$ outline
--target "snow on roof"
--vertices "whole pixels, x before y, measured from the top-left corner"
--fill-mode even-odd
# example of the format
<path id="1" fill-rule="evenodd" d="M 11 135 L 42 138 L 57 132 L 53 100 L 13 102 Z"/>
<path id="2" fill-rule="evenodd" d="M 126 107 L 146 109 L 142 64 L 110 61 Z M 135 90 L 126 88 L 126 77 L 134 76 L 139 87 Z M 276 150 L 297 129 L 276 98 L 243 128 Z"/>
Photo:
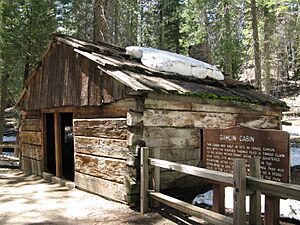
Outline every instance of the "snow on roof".
<path id="1" fill-rule="evenodd" d="M 192 76 L 197 78 L 204 79 L 208 77 L 218 80 L 224 80 L 224 76 L 219 69 L 209 64 L 193 58 L 173 53 L 152 48 L 147 48 L 135 46 L 126 47 L 126 53 L 131 56 L 137 59 L 141 59 L 141 61 L 145 66 L 164 72 L 170 72 L 179 74 L 185 76 Z"/>

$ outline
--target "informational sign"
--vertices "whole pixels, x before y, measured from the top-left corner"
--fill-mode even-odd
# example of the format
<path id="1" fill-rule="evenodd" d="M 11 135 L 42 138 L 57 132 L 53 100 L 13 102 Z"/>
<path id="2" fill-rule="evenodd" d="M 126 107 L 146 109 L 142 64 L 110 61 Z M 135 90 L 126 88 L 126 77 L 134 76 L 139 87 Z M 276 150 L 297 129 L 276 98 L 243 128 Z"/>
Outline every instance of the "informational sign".
<path id="1" fill-rule="evenodd" d="M 238 126 L 236 127 L 221 129 L 204 129 L 204 145 L 203 151 L 204 163 L 207 169 L 225 172 L 229 173 L 233 173 L 233 159 L 240 158 L 249 159 L 253 157 L 260 157 L 261 161 L 261 178 L 283 182 L 289 182 L 290 161 L 289 146 L 289 133 L 277 130 L 266 130 L 249 128 L 247 127 Z M 247 171 L 249 171 L 248 166 L 249 168 L 247 159 Z"/>

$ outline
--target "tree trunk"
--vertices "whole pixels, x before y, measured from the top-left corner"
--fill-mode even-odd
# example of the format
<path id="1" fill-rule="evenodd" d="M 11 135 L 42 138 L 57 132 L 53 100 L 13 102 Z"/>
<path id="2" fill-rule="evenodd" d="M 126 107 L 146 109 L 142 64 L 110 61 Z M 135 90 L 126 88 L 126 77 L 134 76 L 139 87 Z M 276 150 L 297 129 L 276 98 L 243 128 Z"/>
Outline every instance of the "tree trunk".
<path id="1" fill-rule="evenodd" d="M 232 78 L 233 78 L 232 59 L 231 53 L 232 49 L 231 40 L 231 23 L 230 16 L 229 3 L 227 0 L 225 1 L 224 2 L 224 15 L 225 33 L 225 41 L 227 53 L 224 58 L 225 58 L 224 62 L 225 66 L 225 74 Z"/>
<path id="2" fill-rule="evenodd" d="M 137 1 L 139 10 L 137 21 L 138 19 L 137 26 L 137 44 L 138 46 L 142 46 L 143 44 L 143 38 L 142 40 L 143 32 L 143 25 L 144 15 L 143 4 L 144 4 L 143 0 L 139 0 Z"/>
<path id="3" fill-rule="evenodd" d="M 23 80 L 24 78 L 23 82 L 25 85 L 25 82 L 27 79 L 29 75 L 29 66 L 30 68 L 29 59 L 29 52 L 27 52 L 25 62 L 24 73 Z"/>
<path id="4" fill-rule="evenodd" d="M 113 41 L 114 39 L 113 43 L 119 45 L 119 4 L 118 0 L 115 0 L 114 3 L 114 28 Z"/>
<path id="5" fill-rule="evenodd" d="M 265 79 L 265 93 L 268 95 L 270 95 L 270 17 L 269 12 L 267 7 L 265 5 L 264 10 L 264 61 Z"/>
<path id="6" fill-rule="evenodd" d="M 8 73 L 6 73 L 2 76 L 1 83 L 1 100 L 0 117 L 0 144 L 4 143 L 3 142 L 3 135 L 5 124 L 5 118 L 4 118 L 6 106 L 7 106 L 7 102 L 8 84 L 8 80 L 9 76 Z M 2 148 L 0 148 L 0 155 L 2 152 Z"/>
<path id="7" fill-rule="evenodd" d="M 160 29 L 159 46 L 161 50 L 164 50 L 165 48 L 165 42 L 164 44 L 165 40 L 164 41 L 165 37 L 165 29 L 164 12 L 165 2 L 166 1 L 162 0 L 160 2 L 160 11 L 159 15 Z"/>
<path id="8" fill-rule="evenodd" d="M 255 69 L 255 84 L 257 88 L 261 91 L 261 69 L 260 50 L 259 44 L 258 29 L 257 15 L 256 8 L 256 0 L 251 0 L 251 8 L 252 26 L 252 33 L 254 45 L 254 51 Z"/>
<path id="9" fill-rule="evenodd" d="M 108 28 L 107 11 L 107 0 L 95 0 L 94 5 L 94 30 L 93 41 L 96 42 L 102 41 L 107 42 L 108 42 Z"/>

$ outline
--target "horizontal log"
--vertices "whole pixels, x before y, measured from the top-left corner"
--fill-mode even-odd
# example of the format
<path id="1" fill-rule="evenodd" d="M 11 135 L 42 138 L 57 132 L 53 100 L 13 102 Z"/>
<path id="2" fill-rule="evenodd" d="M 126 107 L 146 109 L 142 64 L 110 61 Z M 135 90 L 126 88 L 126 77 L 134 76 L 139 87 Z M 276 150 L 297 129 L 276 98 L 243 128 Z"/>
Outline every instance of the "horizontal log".
<path id="1" fill-rule="evenodd" d="M 124 183 L 124 176 L 127 176 L 125 175 L 136 177 L 135 171 L 132 167 L 127 167 L 127 164 L 125 160 L 120 160 L 116 159 L 99 157 L 80 154 L 76 153 L 75 158 L 75 168 L 76 172 L 78 172 L 105 179 L 119 183 Z"/>
<path id="2" fill-rule="evenodd" d="M 41 114 L 40 111 L 22 111 L 21 113 L 22 119 L 39 119 L 41 118 Z"/>
<path id="3" fill-rule="evenodd" d="M 109 118 L 111 119 L 74 119 L 73 122 L 74 128 L 73 126 L 74 135 L 77 136 L 82 136 L 97 137 L 102 138 L 119 139 L 126 140 L 127 136 L 127 130 L 126 119 L 124 118 L 119 118 L 113 119 Z"/>
<path id="4" fill-rule="evenodd" d="M 204 128 L 213 127 L 229 127 L 234 125 L 236 116 L 234 114 L 210 113 L 199 112 L 179 111 L 155 110 L 146 110 L 143 116 L 143 120 L 144 126 L 150 126 L 173 127 L 206 127 Z"/>
<path id="5" fill-rule="evenodd" d="M 130 127 L 129 125 L 127 135 L 127 142 L 128 146 L 133 146 L 140 145 L 143 138 L 143 134 L 144 128 L 142 126 L 138 126 Z"/>
<path id="6" fill-rule="evenodd" d="M 145 110 L 143 117 L 143 122 L 144 126 L 150 126 L 173 127 L 188 127 L 211 128 L 224 128 L 229 127 L 240 124 L 248 125 L 252 127 L 259 128 L 277 128 L 278 126 L 279 119 L 272 117 L 266 117 L 243 115 L 239 114 L 219 113 L 192 112 L 188 111 L 178 111 L 156 110 Z"/>
<path id="7" fill-rule="evenodd" d="M 87 190 L 87 191 L 113 200 L 118 202 L 127 203 L 125 197 L 126 193 L 124 185 L 96 177 L 91 176 L 84 174 L 76 172 L 75 173 L 75 181 L 76 187 L 78 187 L 81 189 Z"/>
<path id="8" fill-rule="evenodd" d="M 246 178 L 247 188 L 248 188 L 254 191 L 257 190 L 266 195 L 276 196 L 282 198 L 287 198 L 294 199 L 299 201 L 300 199 L 300 190 L 299 185 L 283 183 L 269 180 L 252 177 L 247 176 Z"/>
<path id="9" fill-rule="evenodd" d="M 20 144 L 24 144 L 27 143 L 25 144 L 41 145 L 42 143 L 42 134 L 41 132 L 27 131 L 22 131 L 24 132 L 20 132 L 19 137 L 19 142 Z"/>
<path id="10" fill-rule="evenodd" d="M 41 131 L 41 123 L 40 119 L 24 119 L 20 121 L 20 131 Z"/>
<path id="11" fill-rule="evenodd" d="M 214 171 L 206 169 L 178 163 L 171 162 L 164 160 L 149 158 L 150 165 L 157 166 L 161 168 L 167 169 L 184 173 L 190 175 L 192 175 L 210 180 L 213 183 L 221 183 L 227 185 L 232 185 L 233 180 L 233 176 L 232 174 L 216 171 Z"/>
<path id="12" fill-rule="evenodd" d="M 234 106 L 229 106 L 232 104 L 228 104 L 228 106 L 222 105 L 218 105 L 211 103 L 213 102 L 200 103 L 202 102 L 197 103 L 189 102 L 188 101 L 184 102 L 171 100 L 165 100 L 151 99 L 147 98 L 146 100 L 145 98 L 145 108 L 148 109 L 175 110 L 179 111 L 204 112 L 215 113 L 213 112 L 222 113 L 245 114 L 249 114 L 249 110 L 251 109 L 251 114 L 254 115 L 278 116 L 280 116 L 280 113 L 275 111 L 269 110 L 262 111 L 262 109 L 260 109 L 252 110 L 252 109 L 251 105 L 243 104 L 244 105 Z"/>
<path id="13" fill-rule="evenodd" d="M 150 147 L 151 148 L 156 148 L 156 147 L 173 149 L 180 148 L 184 149 L 187 148 L 198 148 L 199 150 L 200 142 L 201 142 L 200 137 L 200 133 L 199 131 L 198 136 L 192 134 L 196 134 L 196 132 L 192 132 L 189 130 L 184 130 L 186 131 L 185 133 L 182 129 L 181 131 L 182 135 L 181 137 L 172 137 L 171 135 L 167 135 L 164 131 L 166 129 L 162 129 L 162 132 L 158 132 L 162 135 L 158 138 L 156 134 L 152 133 L 150 133 L 156 129 L 151 129 L 145 128 L 143 141 L 144 140 L 146 142 L 146 146 Z"/>
<path id="14" fill-rule="evenodd" d="M 199 137 L 200 133 L 199 129 L 197 128 L 185 128 L 165 127 L 144 127 L 143 137 L 145 140 L 158 139 L 171 137 L 174 138 L 183 138 L 187 139 L 191 138 L 195 138 Z"/>
<path id="15" fill-rule="evenodd" d="M 25 157 L 22 157 L 21 162 L 21 169 L 26 173 L 30 173 L 38 175 L 40 175 L 41 177 L 43 169 L 43 165 L 42 161 L 40 161 Z"/>
<path id="16" fill-rule="evenodd" d="M 130 126 L 135 126 L 141 123 L 142 123 L 142 113 L 134 112 L 135 111 L 131 111 L 127 112 L 127 125 Z"/>
<path id="17" fill-rule="evenodd" d="M 140 142 L 142 141 L 143 137 L 142 135 L 130 132 L 128 132 L 127 137 L 127 145 L 131 147 L 136 147 L 134 146 L 139 145 Z"/>
<path id="18" fill-rule="evenodd" d="M 127 141 L 125 140 L 109 139 L 100 138 L 88 137 L 76 137 L 75 135 L 74 143 L 75 147 L 75 151 L 78 153 L 90 154 L 91 155 L 108 157 L 115 158 L 124 159 L 128 159 L 129 155 L 130 155 L 129 150 L 127 147 Z"/>
<path id="19" fill-rule="evenodd" d="M 212 224 L 221 225 L 232 225 L 233 223 L 233 219 L 229 217 L 216 213 L 212 211 L 201 208 L 169 196 L 163 194 L 158 192 L 151 192 L 149 193 L 151 198 L 171 207 L 188 214 L 196 217 L 201 218 L 208 222 Z"/>
<path id="20" fill-rule="evenodd" d="M 94 106 L 78 107 L 61 107 L 49 109 L 42 109 L 42 112 L 46 113 L 63 112 L 73 112 L 74 114 L 74 119 L 101 118 L 115 118 L 126 117 L 129 110 L 136 111 L 142 111 L 142 108 L 143 109 L 135 98 L 127 98 L 129 99 L 125 99 L 119 100 L 115 102 L 95 107 Z"/>
<path id="21" fill-rule="evenodd" d="M 20 146 L 16 144 L 0 144 L 0 148 L 7 148 L 16 149 L 20 148 Z"/>
<path id="22" fill-rule="evenodd" d="M 41 161 L 43 160 L 43 153 L 42 146 L 26 144 L 21 144 L 21 146 L 22 156 L 34 159 Z"/>
<path id="23" fill-rule="evenodd" d="M 250 104 L 238 102 L 230 101 L 213 100 L 209 99 L 201 99 L 198 97 L 187 96 L 169 95 L 159 94 L 153 93 L 149 93 L 147 99 L 145 99 L 145 108 L 154 109 L 180 110 L 189 111 L 219 112 L 224 113 L 234 113 L 249 114 L 249 111 L 251 111 L 251 114 L 259 115 L 274 116 L 281 116 L 281 109 L 269 106 L 265 106 L 254 104 Z"/>
<path id="24" fill-rule="evenodd" d="M 115 106 L 116 107 L 106 107 L 111 104 L 104 104 L 103 107 L 97 107 L 97 109 L 93 109 L 87 110 L 88 109 L 83 110 L 79 110 L 81 109 L 75 111 L 74 116 L 75 119 L 84 119 L 103 118 L 115 118 L 126 117 L 127 113 L 128 110 L 125 107 L 123 108 Z"/>
<path id="25" fill-rule="evenodd" d="M 190 148 L 182 146 L 171 146 L 170 148 L 156 147 L 151 147 L 150 152 L 150 156 L 153 156 L 153 152 L 160 150 L 160 154 L 159 159 L 167 160 L 175 162 L 182 163 L 190 165 L 194 165 L 189 163 L 190 162 L 194 160 L 197 160 L 198 165 L 200 161 L 200 149 L 198 148 Z M 147 147 L 150 147 L 147 142 Z"/>
<path id="26" fill-rule="evenodd" d="M 246 117 L 244 118 L 240 118 L 236 119 L 238 120 L 240 125 L 254 128 L 269 129 L 280 129 L 280 121 L 279 119 L 274 117 L 270 117 L 252 118 L 247 121 L 244 120 L 247 120 Z M 244 121 L 246 122 L 243 122 Z"/>

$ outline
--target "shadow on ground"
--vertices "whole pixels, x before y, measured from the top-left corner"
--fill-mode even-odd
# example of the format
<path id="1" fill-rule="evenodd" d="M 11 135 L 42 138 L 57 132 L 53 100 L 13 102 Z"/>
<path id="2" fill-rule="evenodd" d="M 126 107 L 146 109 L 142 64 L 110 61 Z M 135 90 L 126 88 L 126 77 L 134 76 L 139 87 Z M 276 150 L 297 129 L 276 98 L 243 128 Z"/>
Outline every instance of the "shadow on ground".
<path id="1" fill-rule="evenodd" d="M 106 200 L 98 196 L 75 189 L 69 190 L 56 184 L 46 182 L 45 180 L 38 176 L 25 174 L 18 170 L 14 169 L 10 169 L 0 168 L 0 224 L 3 225 L 56 225 L 97 224 L 143 224 L 147 225 L 154 224 L 160 225 L 177 224 L 206 224 L 204 223 L 199 223 L 190 219 L 184 214 L 166 207 L 162 207 L 155 211 L 149 211 L 146 215 L 142 215 L 136 210 L 132 210 L 126 205 Z"/>

